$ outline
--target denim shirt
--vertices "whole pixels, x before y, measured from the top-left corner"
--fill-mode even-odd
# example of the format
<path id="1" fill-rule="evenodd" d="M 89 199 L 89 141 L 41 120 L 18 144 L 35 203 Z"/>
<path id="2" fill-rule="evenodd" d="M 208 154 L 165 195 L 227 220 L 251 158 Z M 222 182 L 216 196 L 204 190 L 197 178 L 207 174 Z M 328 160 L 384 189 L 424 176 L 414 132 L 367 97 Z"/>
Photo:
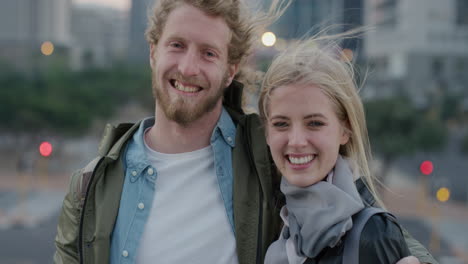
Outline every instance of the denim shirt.
<path id="1" fill-rule="evenodd" d="M 155 123 L 154 117 L 143 120 L 138 130 L 128 144 L 124 157 L 125 178 L 120 203 L 119 212 L 113 232 L 111 240 L 110 263 L 135 263 L 138 247 L 152 206 L 157 180 L 157 168 L 155 168 L 149 163 L 145 153 L 144 140 L 144 131 Z M 216 174 L 221 194 L 229 221 L 234 232 L 232 197 L 233 176 L 232 175 L 232 149 L 235 145 L 235 140 L 236 128 L 231 118 L 224 108 L 210 139 L 210 144 L 213 149 Z"/>

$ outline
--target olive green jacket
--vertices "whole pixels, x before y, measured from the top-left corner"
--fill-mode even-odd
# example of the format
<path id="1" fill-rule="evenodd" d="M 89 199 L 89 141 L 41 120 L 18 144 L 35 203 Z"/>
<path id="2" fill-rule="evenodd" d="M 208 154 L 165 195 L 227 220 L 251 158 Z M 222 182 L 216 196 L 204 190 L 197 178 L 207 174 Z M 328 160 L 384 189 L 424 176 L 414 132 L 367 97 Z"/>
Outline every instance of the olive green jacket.
<path id="1" fill-rule="evenodd" d="M 69 190 L 64 200 L 60 216 L 55 242 L 57 251 L 54 256 L 54 263 L 109 263 L 111 237 L 114 225 L 117 218 L 121 194 L 125 177 L 122 158 L 127 143 L 139 126 L 138 123 L 106 127 L 99 149 L 99 156 L 84 168 L 72 174 Z M 238 258 L 240 264 L 263 263 L 267 248 L 279 235 L 281 222 L 279 211 L 284 202 L 284 198 L 279 190 L 280 176 L 275 169 L 265 141 L 264 132 L 257 114 L 245 115 L 241 110 L 242 85 L 234 81 L 226 91 L 224 98 L 224 105 L 237 127 L 236 138 L 236 145 L 233 149 L 233 208 Z M 406 238 L 412 254 L 423 262 L 436 263 L 423 247 L 414 239 Z M 367 195 L 372 198 L 367 190 Z"/>

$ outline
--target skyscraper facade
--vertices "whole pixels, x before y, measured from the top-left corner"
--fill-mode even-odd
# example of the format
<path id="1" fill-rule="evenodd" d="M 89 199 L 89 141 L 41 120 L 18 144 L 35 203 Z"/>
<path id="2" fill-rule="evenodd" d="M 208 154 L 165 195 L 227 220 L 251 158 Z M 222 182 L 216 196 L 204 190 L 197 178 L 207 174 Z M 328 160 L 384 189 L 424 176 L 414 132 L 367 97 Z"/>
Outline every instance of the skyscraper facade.
<path id="1" fill-rule="evenodd" d="M 467 90 L 468 54 L 468 22 L 467 18 L 468 8 L 468 0 L 448 0 L 444 1 L 432 0 L 365 0 L 366 8 L 366 24 L 375 26 L 375 30 L 370 31 L 366 38 L 366 55 L 374 72 L 369 80 L 373 89 L 367 89 L 375 96 L 385 96 L 397 93 L 409 96 L 417 104 L 426 105 L 439 94 L 456 93 L 462 93 Z"/>
<path id="2" fill-rule="evenodd" d="M 319 0 L 294 0 L 279 21 L 272 26 L 272 29 L 278 37 L 286 39 L 297 39 L 302 37 L 307 34 L 312 35 L 332 25 L 334 26 L 332 32 L 338 32 L 343 29 L 337 25 L 342 25 L 344 20 L 344 0 L 329 0 L 325 1 Z M 271 3 L 271 0 L 265 0 L 265 5 Z"/>
<path id="3" fill-rule="evenodd" d="M 22 69 L 26 69 L 32 67 L 31 58 L 36 57 L 41 55 L 40 50 L 41 44 L 47 40 L 53 43 L 57 52 L 65 52 L 70 44 L 70 10 L 71 0 L 17 0 L 15 1 L 0 1 L 0 60 L 7 64 Z"/>
<path id="4" fill-rule="evenodd" d="M 149 59 L 149 47 L 144 35 L 145 31 L 147 27 L 148 15 L 152 8 L 154 3 L 154 2 L 158 0 L 132 0 L 131 3 L 130 20 L 130 24 L 128 46 L 128 58 L 129 62 L 136 64 L 143 64 L 148 63 Z"/>

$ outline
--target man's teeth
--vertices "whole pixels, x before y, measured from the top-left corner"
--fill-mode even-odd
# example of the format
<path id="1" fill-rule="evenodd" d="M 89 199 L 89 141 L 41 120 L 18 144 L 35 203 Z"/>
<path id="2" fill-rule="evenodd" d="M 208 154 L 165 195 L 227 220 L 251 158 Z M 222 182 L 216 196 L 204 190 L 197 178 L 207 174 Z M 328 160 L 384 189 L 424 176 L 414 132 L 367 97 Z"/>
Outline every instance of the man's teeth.
<path id="1" fill-rule="evenodd" d="M 188 92 L 196 92 L 200 89 L 198 87 L 190 86 L 185 86 L 176 81 L 175 80 L 175 85 L 174 85 L 176 89 L 181 91 Z"/>
<path id="2" fill-rule="evenodd" d="M 289 161 L 293 164 L 304 164 L 308 163 L 314 159 L 314 156 L 312 155 L 307 155 L 309 156 L 299 157 L 294 157 L 288 156 Z"/>

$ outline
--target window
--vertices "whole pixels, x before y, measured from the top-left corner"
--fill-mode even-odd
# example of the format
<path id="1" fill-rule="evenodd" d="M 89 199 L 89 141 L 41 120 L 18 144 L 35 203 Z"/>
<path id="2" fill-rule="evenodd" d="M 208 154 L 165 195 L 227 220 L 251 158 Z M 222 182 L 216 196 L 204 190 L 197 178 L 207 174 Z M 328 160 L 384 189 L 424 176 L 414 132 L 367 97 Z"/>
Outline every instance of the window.
<path id="1" fill-rule="evenodd" d="M 468 25 L 468 0 L 457 0 L 456 5 L 457 3 L 456 10 L 456 24 L 459 25 Z"/>

